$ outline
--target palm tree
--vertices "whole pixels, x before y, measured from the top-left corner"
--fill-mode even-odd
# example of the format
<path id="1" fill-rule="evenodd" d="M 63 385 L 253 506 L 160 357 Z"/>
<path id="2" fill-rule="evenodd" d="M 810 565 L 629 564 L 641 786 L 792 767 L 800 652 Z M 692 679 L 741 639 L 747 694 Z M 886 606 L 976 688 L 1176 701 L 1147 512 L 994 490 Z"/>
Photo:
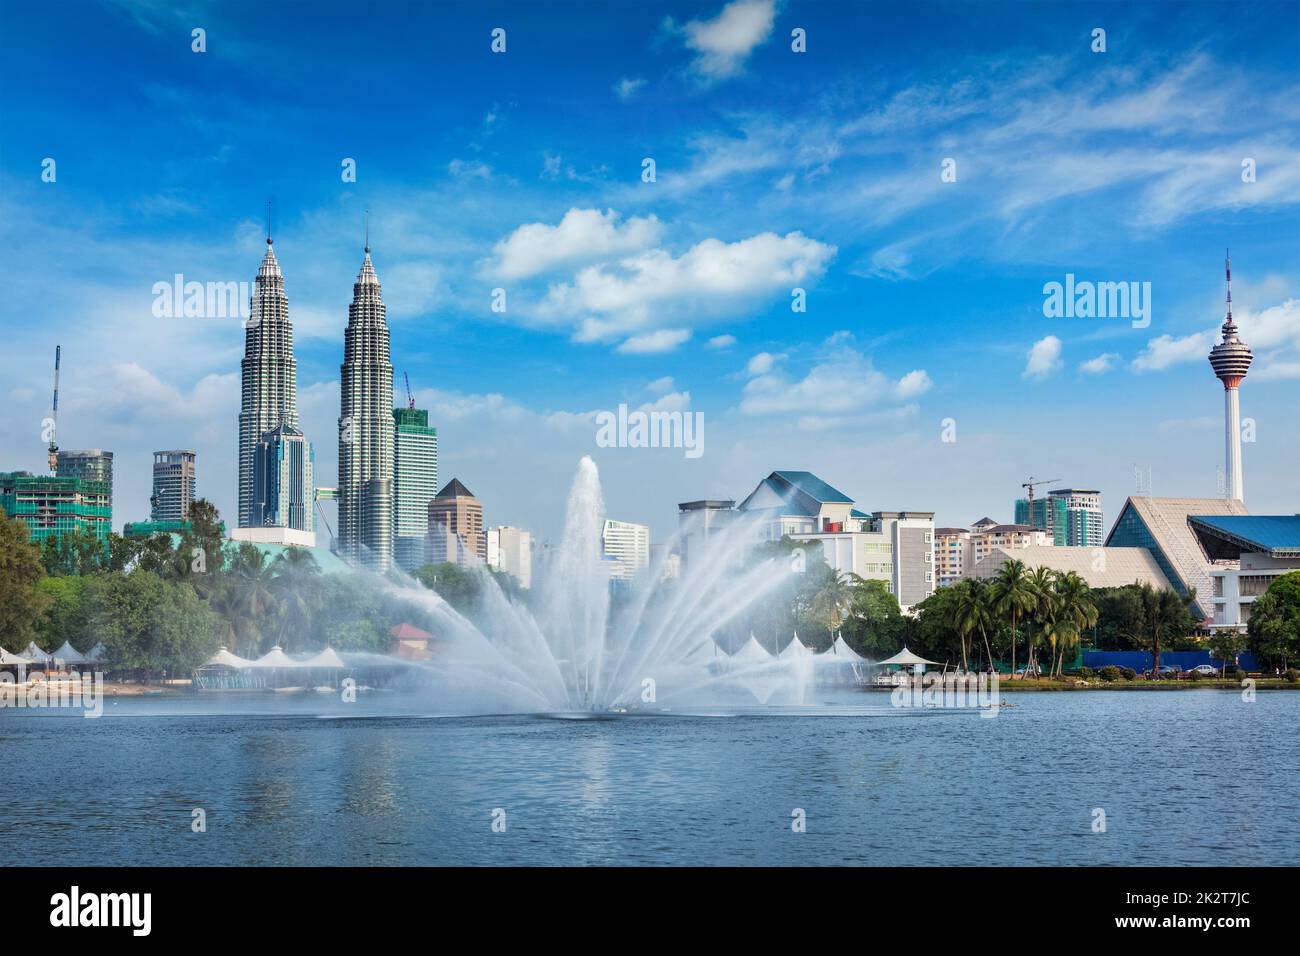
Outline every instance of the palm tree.
<path id="1" fill-rule="evenodd" d="M 1016 662 L 1016 646 L 1019 616 L 1032 610 L 1036 601 L 1025 564 L 1018 559 L 1013 558 L 1003 564 L 994 580 L 994 605 L 997 613 L 1004 615 L 1009 611 L 1012 619 L 1011 670 L 1014 675 Z"/>
<path id="2" fill-rule="evenodd" d="M 250 631 L 257 635 L 258 650 L 265 631 L 262 623 L 265 619 L 277 616 L 279 610 L 277 596 L 272 586 L 273 575 L 264 553 L 250 543 L 242 543 L 235 554 L 231 569 L 231 582 L 235 590 L 240 617 L 247 623 Z"/>
<path id="3" fill-rule="evenodd" d="M 279 636 L 279 645 L 287 651 L 289 646 L 290 625 L 295 625 L 294 633 L 302 634 L 310 631 L 313 616 L 318 608 L 320 595 L 316 584 L 320 569 L 310 552 L 303 548 L 291 547 L 275 558 L 270 567 L 272 576 L 269 587 L 270 592 L 274 595 L 281 609 Z"/>
<path id="4" fill-rule="evenodd" d="M 1144 581 L 1138 585 L 1137 599 L 1141 632 L 1145 644 L 1151 648 L 1153 653 L 1152 677 L 1159 679 L 1161 647 L 1166 643 L 1166 637 L 1172 637 L 1179 631 L 1185 631 L 1196 624 L 1190 609 L 1195 600 L 1195 589 L 1184 595 L 1167 588 L 1157 589 Z"/>
<path id="5" fill-rule="evenodd" d="M 953 610 L 955 628 L 961 640 L 964 670 L 969 670 L 967 652 L 967 637 L 976 631 L 981 635 L 990 663 L 992 657 L 987 638 L 987 632 L 992 620 L 992 594 L 990 588 L 982 581 L 974 579 L 965 579 L 957 585 L 958 595 Z"/>
<path id="6" fill-rule="evenodd" d="M 1031 570 L 1027 577 L 1028 587 L 1033 596 L 1032 605 L 1027 616 L 1032 625 L 1026 638 L 1028 646 L 1026 677 L 1039 669 L 1037 664 L 1036 645 L 1047 636 L 1045 630 L 1048 624 L 1053 620 L 1056 597 L 1054 591 L 1054 574 L 1049 568 L 1039 567 Z"/>
<path id="7" fill-rule="evenodd" d="M 1076 649 L 1083 631 L 1095 625 L 1098 617 L 1098 610 L 1091 597 L 1091 590 L 1086 581 L 1076 573 L 1072 571 L 1057 574 L 1054 581 L 1055 608 L 1052 616 L 1053 672 L 1054 676 L 1062 676 L 1065 651 Z"/>
<path id="8" fill-rule="evenodd" d="M 829 568 L 826 576 L 811 601 L 811 608 L 816 619 L 827 628 L 831 635 L 832 641 L 845 620 L 847 609 L 853 596 L 848 577 L 844 572 Z"/>

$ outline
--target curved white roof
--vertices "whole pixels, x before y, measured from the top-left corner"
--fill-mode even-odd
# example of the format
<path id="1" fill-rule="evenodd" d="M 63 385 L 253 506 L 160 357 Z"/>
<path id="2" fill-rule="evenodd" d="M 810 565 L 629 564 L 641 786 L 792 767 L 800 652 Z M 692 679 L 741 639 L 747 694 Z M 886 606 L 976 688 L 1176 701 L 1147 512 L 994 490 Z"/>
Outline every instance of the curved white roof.
<path id="1" fill-rule="evenodd" d="M 301 662 L 295 661 L 286 654 L 280 646 L 275 645 L 268 653 L 253 661 L 248 662 L 246 666 L 272 668 L 294 668 L 304 666 Z"/>
<path id="2" fill-rule="evenodd" d="M 813 656 L 815 652 L 803 644 L 796 633 L 790 643 L 777 654 L 778 659 L 785 660 L 804 657 Z"/>
<path id="3" fill-rule="evenodd" d="M 751 634 L 750 639 L 731 655 L 731 660 L 742 663 L 753 663 L 768 662 L 774 659 L 772 655 L 758 643 L 757 639 Z"/>
<path id="4" fill-rule="evenodd" d="M 238 669 L 242 669 L 253 665 L 252 661 L 238 656 L 230 652 L 223 646 L 206 662 L 204 666 L 226 666 Z"/>
<path id="5" fill-rule="evenodd" d="M 916 655 L 911 652 L 904 646 L 901 651 L 886 660 L 879 662 L 880 666 L 889 665 L 914 665 L 919 664 L 937 666 L 943 666 L 937 662 L 927 660 Z"/>
<path id="6" fill-rule="evenodd" d="M 9 652 L 0 646 L 0 665 L 27 665 L 33 662 L 29 659 Z"/>
<path id="7" fill-rule="evenodd" d="M 300 665 L 305 667 L 322 668 L 343 668 L 347 666 L 334 649 L 328 647 L 317 654 L 301 661 Z"/>

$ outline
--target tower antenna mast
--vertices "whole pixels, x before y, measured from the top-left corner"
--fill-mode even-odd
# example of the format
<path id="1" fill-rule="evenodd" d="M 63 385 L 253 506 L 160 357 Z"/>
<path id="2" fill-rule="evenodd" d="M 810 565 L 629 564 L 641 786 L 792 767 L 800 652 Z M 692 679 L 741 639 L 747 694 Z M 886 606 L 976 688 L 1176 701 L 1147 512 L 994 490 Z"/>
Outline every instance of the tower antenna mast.
<path id="1" fill-rule="evenodd" d="M 51 473 L 56 473 L 58 460 L 57 429 L 59 385 L 61 358 L 61 345 L 56 345 L 56 355 L 54 371 L 54 382 L 50 439 L 48 447 L 48 466 Z"/>

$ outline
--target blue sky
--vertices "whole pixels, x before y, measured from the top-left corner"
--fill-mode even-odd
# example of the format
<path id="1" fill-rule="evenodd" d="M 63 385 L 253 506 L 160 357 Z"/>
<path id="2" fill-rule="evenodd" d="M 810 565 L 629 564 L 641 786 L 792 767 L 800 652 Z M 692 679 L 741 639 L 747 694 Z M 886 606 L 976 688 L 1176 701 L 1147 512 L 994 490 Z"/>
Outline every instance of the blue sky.
<path id="1" fill-rule="evenodd" d="M 200 453 L 200 491 L 233 510 L 241 328 L 232 319 L 156 319 L 151 310 L 155 281 L 252 281 L 263 249 L 267 197 L 296 333 L 303 425 L 317 446 L 319 484 L 333 484 L 342 330 L 361 251 L 364 209 L 389 312 L 394 360 L 441 432 L 443 481 L 457 476 L 484 500 L 488 519 L 554 535 L 577 458 L 591 453 L 601 467 L 610 515 L 671 531 L 680 499 L 745 495 L 773 468 L 813 470 L 870 509 L 935 510 L 942 525 L 1005 517 L 1029 474 L 1102 490 L 1109 519 L 1135 487 L 1134 466 L 1150 469 L 1156 494 L 1216 496 L 1222 455 L 1222 394 L 1204 357 L 1222 316 L 1224 246 L 1232 246 L 1237 319 L 1256 356 L 1241 402 L 1257 433 L 1245 450 L 1247 504 L 1258 513 L 1294 513 L 1300 490 L 1295 410 L 1300 392 L 1300 11 L 1296 3 L 878 4 L 734 2 L 634 4 L 4 3 L 0 36 L 0 226 L 5 297 L 0 468 L 41 469 L 53 344 L 65 347 L 60 444 L 116 452 L 115 524 L 146 516 L 151 450 L 190 446 Z M 688 460 L 680 450 L 596 448 L 594 414 L 624 403 L 705 413 L 705 455 Z M 1151 282 L 1152 321 L 1044 317 L 1042 286 L 1070 273 L 1082 280 Z M 507 312 L 491 312 L 491 289 L 507 289 Z M 506 53 L 490 52 L 492 28 L 506 29 Z M 807 312 L 790 311 L 794 286 L 807 290 Z M 193 28 L 206 30 L 207 52 L 191 52 Z M 641 182 L 643 158 L 655 159 L 657 182 Z M 791 51 L 793 29 L 806 30 L 807 53 Z M 356 160 L 356 183 L 341 181 L 343 159 Z M 41 181 L 44 158 L 56 160 L 56 182 Z M 943 159 L 956 161 L 956 182 L 941 181 Z M 940 440 L 946 418 L 956 420 L 956 443 Z M 1091 51 L 1096 27 L 1106 29 L 1106 52 Z M 1255 160 L 1256 181 L 1242 182 L 1244 158 Z"/>

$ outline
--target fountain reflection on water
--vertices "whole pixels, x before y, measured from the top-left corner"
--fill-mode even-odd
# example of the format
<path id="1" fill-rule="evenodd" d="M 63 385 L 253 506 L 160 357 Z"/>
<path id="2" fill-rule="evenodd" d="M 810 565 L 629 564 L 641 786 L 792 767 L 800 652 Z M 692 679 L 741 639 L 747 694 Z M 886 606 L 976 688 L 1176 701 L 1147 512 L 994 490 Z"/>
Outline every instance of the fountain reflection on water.
<path id="1" fill-rule="evenodd" d="M 602 557 L 601 536 L 605 514 L 597 469 L 591 458 L 583 457 L 569 496 L 563 538 L 533 574 L 540 598 L 535 609 L 510 599 L 490 576 L 485 577 L 477 620 L 472 622 L 419 582 L 384 583 L 391 596 L 416 604 L 433 622 L 440 640 L 434 659 L 418 665 L 441 706 L 460 712 L 599 712 L 749 704 L 806 705 L 819 678 L 843 675 L 845 660 L 830 654 L 813 655 L 799 645 L 778 656 L 761 649 L 729 655 L 718 647 L 714 637 L 770 594 L 794 573 L 788 561 L 771 558 L 756 562 L 748 560 L 757 538 L 754 519 L 737 521 L 721 531 L 691 540 L 690 563 L 678 580 L 661 581 L 659 566 L 630 583 L 625 599 L 611 604 L 609 563 Z"/>

